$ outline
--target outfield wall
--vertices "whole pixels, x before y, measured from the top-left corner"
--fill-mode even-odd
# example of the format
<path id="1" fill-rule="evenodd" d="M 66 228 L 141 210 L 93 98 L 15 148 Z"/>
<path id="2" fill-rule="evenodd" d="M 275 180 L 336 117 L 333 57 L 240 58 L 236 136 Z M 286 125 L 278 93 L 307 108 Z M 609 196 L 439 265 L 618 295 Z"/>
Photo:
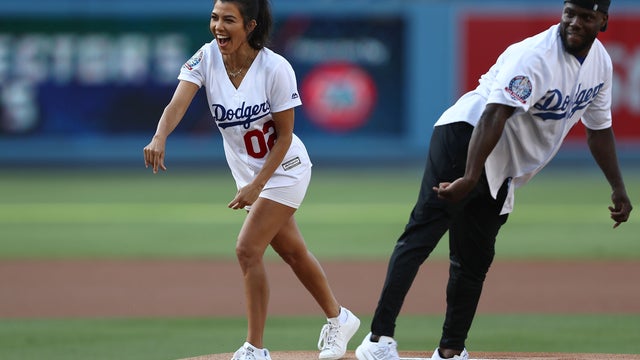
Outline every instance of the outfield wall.
<path id="1" fill-rule="evenodd" d="M 518 1 L 403 1 L 383 0 L 320 1 L 272 0 L 276 24 L 271 47 L 286 56 L 295 68 L 304 105 L 297 111 L 296 132 L 305 142 L 314 159 L 338 162 L 403 162 L 423 159 L 434 120 L 463 92 L 474 87 L 478 78 L 507 44 L 538 32 L 559 20 L 561 0 Z M 59 1 L 38 0 L 27 2 L 0 2 L 0 164 L 81 163 L 136 163 L 174 89 L 179 68 L 203 43 L 210 40 L 207 23 L 212 1 L 87 0 Z M 634 0 L 616 0 L 611 11 L 612 26 L 601 38 L 611 53 L 615 65 L 614 118 L 624 161 L 640 159 L 640 38 L 634 35 L 640 23 L 640 3 Z M 203 90 L 168 144 L 169 158 L 171 162 L 219 162 L 223 159 L 220 134 L 212 126 Z M 587 159 L 580 128 L 570 134 L 570 143 L 559 156 L 573 162 Z"/>

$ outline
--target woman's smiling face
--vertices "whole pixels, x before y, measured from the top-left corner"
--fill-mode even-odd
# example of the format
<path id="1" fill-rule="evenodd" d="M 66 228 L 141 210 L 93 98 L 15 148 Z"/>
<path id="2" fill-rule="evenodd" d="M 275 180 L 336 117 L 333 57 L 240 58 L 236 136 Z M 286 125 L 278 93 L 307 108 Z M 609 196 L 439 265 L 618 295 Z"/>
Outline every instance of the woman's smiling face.
<path id="1" fill-rule="evenodd" d="M 236 52 L 242 45 L 247 43 L 247 35 L 252 31 L 255 26 L 255 21 L 253 21 L 247 26 L 245 26 L 243 16 L 236 2 L 232 1 L 226 1 L 216 0 L 211 14 L 210 29 L 216 40 L 220 50 L 223 55 L 229 55 Z"/>

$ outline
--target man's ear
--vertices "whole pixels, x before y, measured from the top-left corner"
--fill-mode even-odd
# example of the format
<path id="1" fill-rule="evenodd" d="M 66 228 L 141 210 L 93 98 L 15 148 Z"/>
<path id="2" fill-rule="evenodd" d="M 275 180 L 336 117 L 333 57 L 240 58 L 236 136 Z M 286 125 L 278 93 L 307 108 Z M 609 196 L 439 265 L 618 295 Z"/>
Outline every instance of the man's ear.
<path id="1" fill-rule="evenodd" d="M 601 26 L 600 31 L 602 32 L 606 31 L 608 24 L 608 14 L 604 14 L 603 21 L 604 19 L 604 25 Z"/>

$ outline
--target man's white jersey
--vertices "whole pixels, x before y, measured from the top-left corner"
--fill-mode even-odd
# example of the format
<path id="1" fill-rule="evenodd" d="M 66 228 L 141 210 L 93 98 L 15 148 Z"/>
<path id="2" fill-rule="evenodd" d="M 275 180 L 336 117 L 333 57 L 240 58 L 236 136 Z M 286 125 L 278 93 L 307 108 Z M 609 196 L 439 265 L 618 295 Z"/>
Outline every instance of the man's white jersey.
<path id="1" fill-rule="evenodd" d="M 260 50 L 239 87 L 235 88 L 228 76 L 217 43 L 213 41 L 200 48 L 182 68 L 178 79 L 188 81 L 205 88 L 211 113 L 215 122 L 223 137 L 225 156 L 238 187 L 242 187 L 250 183 L 263 166 L 270 151 L 276 140 L 275 127 L 272 114 L 302 105 L 298 92 L 295 74 L 291 66 L 285 58 L 266 48 Z M 297 183 L 302 175 L 312 166 L 306 150 L 300 139 L 294 133 L 292 143 L 283 161 L 266 184 L 264 188 L 287 186 Z"/>
<path id="2" fill-rule="evenodd" d="M 501 54 L 488 72 L 482 76 L 476 89 L 464 95 L 440 117 L 435 126 L 455 122 L 464 121 L 476 126 L 487 103 L 505 104 L 516 108 L 514 114 L 507 120 L 503 134 L 486 162 L 485 167 L 492 195 L 496 197 L 501 184 L 508 178 L 513 178 L 509 194 L 502 210 L 503 215 L 513 209 L 513 189 L 523 185 L 545 166 L 555 155 L 572 126 L 581 120 L 587 128 L 597 130 L 609 128 L 612 122 L 611 111 L 612 63 L 610 57 L 599 40 L 595 40 L 587 56 L 582 63 L 575 57 L 564 50 L 559 32 L 559 25 L 554 25 L 546 31 L 510 46 Z"/>

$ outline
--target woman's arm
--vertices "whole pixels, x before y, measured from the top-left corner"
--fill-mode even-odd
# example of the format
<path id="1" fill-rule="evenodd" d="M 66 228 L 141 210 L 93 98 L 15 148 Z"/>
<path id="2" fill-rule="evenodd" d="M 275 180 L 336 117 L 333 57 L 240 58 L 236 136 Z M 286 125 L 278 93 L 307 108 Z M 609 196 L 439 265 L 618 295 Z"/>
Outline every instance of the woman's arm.
<path id="1" fill-rule="evenodd" d="M 288 151 L 293 139 L 294 118 L 294 108 L 293 108 L 272 114 L 277 138 L 274 145 L 267 156 L 265 163 L 251 183 L 240 189 L 238 191 L 235 197 L 228 205 L 229 208 L 236 209 L 240 209 L 252 204 L 256 201 L 260 193 L 266 184 L 283 160 Z"/>
<path id="2" fill-rule="evenodd" d="M 166 140 L 167 138 L 180 122 L 186 112 L 199 88 L 198 86 L 193 83 L 186 81 L 180 81 L 175 91 L 171 100 L 164 110 L 158 123 L 157 130 L 151 141 L 143 150 L 145 162 L 145 167 L 152 165 L 153 173 L 157 173 L 159 168 L 164 171 L 166 167 L 164 163 Z"/>

